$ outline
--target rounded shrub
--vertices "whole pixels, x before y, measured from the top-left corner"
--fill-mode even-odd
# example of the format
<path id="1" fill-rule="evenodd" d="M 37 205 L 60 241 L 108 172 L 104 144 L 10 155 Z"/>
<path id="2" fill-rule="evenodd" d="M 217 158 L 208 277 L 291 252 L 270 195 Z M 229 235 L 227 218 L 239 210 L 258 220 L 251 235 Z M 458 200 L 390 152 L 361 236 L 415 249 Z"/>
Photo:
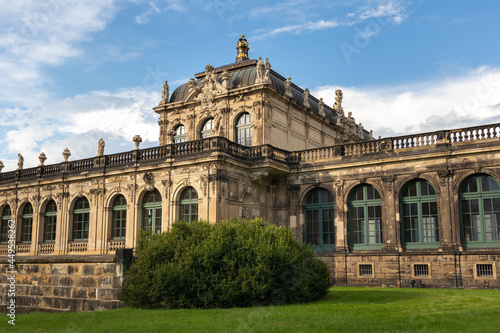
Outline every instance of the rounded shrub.
<path id="1" fill-rule="evenodd" d="M 328 267 L 313 255 L 313 251 L 295 239 L 290 229 L 270 225 L 262 220 L 231 219 L 214 225 L 204 222 L 176 222 L 169 231 L 162 234 L 141 233 L 138 242 L 137 259 L 126 273 L 126 280 L 122 288 L 122 300 L 130 306 L 145 308 L 222 308 L 294 303 L 315 301 L 325 296 L 330 285 Z"/>

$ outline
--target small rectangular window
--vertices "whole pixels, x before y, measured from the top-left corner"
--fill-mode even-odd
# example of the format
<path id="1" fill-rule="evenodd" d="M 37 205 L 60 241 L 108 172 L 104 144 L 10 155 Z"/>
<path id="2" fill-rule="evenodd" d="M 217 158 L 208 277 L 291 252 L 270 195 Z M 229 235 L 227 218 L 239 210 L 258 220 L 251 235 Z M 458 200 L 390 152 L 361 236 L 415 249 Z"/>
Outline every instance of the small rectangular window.
<path id="1" fill-rule="evenodd" d="M 428 276 L 429 274 L 429 268 L 427 264 L 415 264 L 414 267 L 414 276 Z"/>
<path id="2" fill-rule="evenodd" d="M 477 277 L 493 277 L 493 265 L 491 264 L 477 264 L 476 267 Z"/>
<path id="3" fill-rule="evenodd" d="M 373 266 L 370 264 L 360 264 L 359 267 L 359 276 L 372 276 L 373 274 Z"/>

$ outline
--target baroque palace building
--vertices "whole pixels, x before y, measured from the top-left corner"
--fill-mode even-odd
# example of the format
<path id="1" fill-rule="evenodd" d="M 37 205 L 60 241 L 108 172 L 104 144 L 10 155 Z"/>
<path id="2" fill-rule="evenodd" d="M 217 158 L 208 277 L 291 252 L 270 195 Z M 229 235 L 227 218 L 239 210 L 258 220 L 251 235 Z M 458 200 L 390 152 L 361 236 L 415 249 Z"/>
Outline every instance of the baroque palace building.
<path id="1" fill-rule="evenodd" d="M 136 149 L 109 155 L 104 155 L 104 141 L 99 142 L 98 156 L 69 162 L 69 149 L 63 152 L 64 162 L 44 166 L 45 156 L 41 153 L 39 167 L 23 169 L 21 156 L 18 170 L 0 172 L 0 243 L 2 304 L 8 304 L 7 289 L 9 227 L 15 231 L 17 275 L 16 297 L 18 308 L 60 311 L 119 307 L 119 287 L 123 281 L 122 249 L 134 249 L 140 229 L 163 232 L 176 220 L 191 221 L 201 219 L 215 223 L 231 217 L 261 217 L 272 223 L 292 229 L 298 239 L 313 246 L 318 256 L 329 265 L 333 285 L 406 286 L 414 282 L 425 287 L 479 288 L 500 288 L 498 276 L 500 268 L 500 124 L 376 139 L 343 110 L 341 90 L 335 92 L 336 103 L 331 107 L 271 69 L 270 60 L 249 60 L 247 40 L 242 36 L 237 45 L 237 57 L 234 63 L 215 68 L 211 65 L 169 94 L 168 82 L 164 83 L 161 102 L 153 110 L 159 114 L 159 147 L 140 149 L 140 136 L 134 137 Z"/>

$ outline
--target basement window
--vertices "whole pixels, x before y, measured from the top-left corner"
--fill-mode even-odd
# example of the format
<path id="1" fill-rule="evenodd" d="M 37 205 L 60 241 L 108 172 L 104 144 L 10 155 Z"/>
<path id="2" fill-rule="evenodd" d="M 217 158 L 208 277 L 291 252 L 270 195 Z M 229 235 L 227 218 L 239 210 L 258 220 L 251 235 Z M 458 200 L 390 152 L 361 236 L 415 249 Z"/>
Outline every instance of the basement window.
<path id="1" fill-rule="evenodd" d="M 373 265 L 371 264 L 360 264 L 359 267 L 359 276 L 373 276 Z"/>
<path id="2" fill-rule="evenodd" d="M 415 264 L 414 267 L 414 276 L 428 276 L 429 274 L 429 268 L 428 264 Z"/>
<path id="3" fill-rule="evenodd" d="M 476 264 L 476 273 L 477 277 L 493 277 L 493 265 L 491 264 Z"/>

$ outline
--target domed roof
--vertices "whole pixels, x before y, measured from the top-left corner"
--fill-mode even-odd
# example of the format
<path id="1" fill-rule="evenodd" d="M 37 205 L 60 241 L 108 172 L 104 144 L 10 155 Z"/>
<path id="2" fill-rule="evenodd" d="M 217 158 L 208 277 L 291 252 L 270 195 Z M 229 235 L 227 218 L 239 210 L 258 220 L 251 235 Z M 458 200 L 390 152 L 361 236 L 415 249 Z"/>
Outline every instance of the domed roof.
<path id="1" fill-rule="evenodd" d="M 256 66 L 257 60 L 253 59 L 223 66 L 214 69 L 215 73 L 220 74 L 225 71 L 229 72 L 228 89 L 230 90 L 242 88 L 254 85 L 256 80 Z M 185 101 L 189 94 L 189 84 L 185 83 L 175 89 L 170 98 L 170 103 Z M 286 79 L 275 71 L 271 70 L 270 73 L 271 85 L 284 95 L 285 92 L 285 86 L 284 82 Z M 303 104 L 303 96 L 304 90 L 292 83 L 291 86 L 292 94 L 292 98 L 300 104 Z M 309 94 L 309 102 L 310 108 L 314 113 L 319 113 L 319 100 L 313 96 Z M 324 111 L 328 119 L 335 123 L 337 116 L 335 111 L 325 104 L 324 107 Z M 195 81 L 198 86 L 202 85 L 205 75 L 205 71 L 194 75 L 199 80 Z M 218 83 L 222 83 L 222 79 L 219 75 L 217 79 Z"/>

